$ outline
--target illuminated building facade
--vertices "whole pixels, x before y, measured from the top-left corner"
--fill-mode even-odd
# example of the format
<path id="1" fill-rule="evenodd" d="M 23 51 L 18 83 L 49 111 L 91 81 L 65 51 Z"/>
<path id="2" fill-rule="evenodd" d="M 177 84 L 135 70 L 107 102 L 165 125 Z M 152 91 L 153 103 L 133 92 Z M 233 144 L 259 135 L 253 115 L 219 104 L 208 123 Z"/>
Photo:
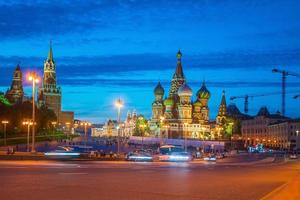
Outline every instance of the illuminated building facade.
<path id="1" fill-rule="evenodd" d="M 128 137 L 133 135 L 136 125 L 137 117 L 137 113 L 135 111 L 131 112 L 128 111 L 127 114 L 126 120 L 124 122 L 123 126 L 121 130 L 122 130 L 123 136 Z"/>
<path id="2" fill-rule="evenodd" d="M 50 109 L 53 110 L 57 117 L 57 122 L 62 126 L 68 126 L 73 127 L 74 121 L 74 112 L 70 112 L 62 111 L 61 107 L 62 97 L 61 88 L 57 86 L 56 71 L 56 66 L 53 55 L 52 45 L 50 42 L 50 46 L 47 58 L 44 63 L 44 72 L 43 76 L 42 85 L 39 89 L 38 94 L 38 102 L 40 106 L 44 104 Z"/>
<path id="3" fill-rule="evenodd" d="M 251 119 L 243 120 L 241 126 L 242 137 L 244 141 L 246 146 L 249 146 L 259 144 L 263 144 L 267 146 L 274 147 L 287 148 L 289 140 L 289 133 L 288 129 L 284 130 L 280 127 L 286 126 L 286 123 L 282 123 L 290 120 L 279 113 L 274 114 L 270 114 L 266 107 L 261 107 L 258 114 Z M 275 130 L 278 129 L 280 130 Z"/>
<path id="4" fill-rule="evenodd" d="M 174 138 L 185 138 L 183 137 L 199 139 L 214 139 L 214 136 L 211 131 L 211 126 L 209 122 L 209 111 L 208 102 L 211 95 L 204 81 L 203 82 L 201 88 L 196 93 L 196 99 L 193 103 L 192 98 L 193 95 L 192 90 L 188 85 L 185 78 L 182 66 L 182 54 L 179 50 L 177 54 L 177 66 L 171 82 L 170 90 L 168 96 L 164 99 L 165 90 L 159 82 L 154 90 L 155 99 L 152 104 L 152 117 L 150 123 L 150 131 L 157 136 L 161 134 L 163 137 Z M 225 108 L 226 110 L 225 94 L 223 94 L 220 114 L 224 113 L 222 103 L 225 104 Z M 220 119 L 224 116 L 220 115 Z"/>
<path id="5" fill-rule="evenodd" d="M 39 93 L 38 97 L 39 103 L 40 105 L 45 104 L 49 109 L 53 110 L 57 117 L 58 122 L 60 121 L 61 107 L 61 91 L 60 87 L 57 86 L 56 75 L 56 65 L 54 60 L 53 57 L 52 45 L 50 43 L 50 48 L 48 54 L 48 56 L 44 63 L 44 73 L 43 78 L 42 85 L 39 89 Z"/>

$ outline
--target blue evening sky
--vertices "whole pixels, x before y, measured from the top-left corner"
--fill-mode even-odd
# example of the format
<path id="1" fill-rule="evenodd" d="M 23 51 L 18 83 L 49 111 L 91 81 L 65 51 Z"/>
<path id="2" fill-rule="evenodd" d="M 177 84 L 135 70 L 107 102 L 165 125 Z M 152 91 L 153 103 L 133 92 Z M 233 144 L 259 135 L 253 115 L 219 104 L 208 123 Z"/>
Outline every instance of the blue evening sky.
<path id="1" fill-rule="evenodd" d="M 94 122 L 102 122 L 109 118 L 116 118 L 116 110 L 113 105 L 113 101 L 120 97 L 126 102 L 121 116 L 125 117 L 127 110 L 134 110 L 148 117 L 151 117 L 151 104 L 154 98 L 153 89 L 160 80 L 167 94 L 176 64 L 176 53 L 180 47 L 183 54 L 183 67 L 188 83 L 196 94 L 204 78 L 212 95 L 209 103 L 211 119 L 215 118 L 221 98 L 222 89 L 226 90 L 227 102 L 230 103 L 229 97 L 233 95 L 257 94 L 281 91 L 280 75 L 271 73 L 272 68 L 280 68 L 300 73 L 300 0 L 197 0 L 191 1 L 171 0 L 167 1 L 151 0 L 127 0 L 88 1 L 72 0 L 66 1 L 18 0 L 0 0 L 0 91 L 4 91 L 9 87 L 15 66 L 19 62 L 24 73 L 35 68 L 42 75 L 43 63 L 47 55 L 50 39 L 53 43 L 54 56 L 57 67 L 57 78 L 63 92 L 63 110 L 74 110 L 76 118 L 90 120 Z M 250 99 L 250 114 L 256 114 L 260 106 L 266 105 L 272 113 L 281 109 L 280 94 Z M 287 116 L 299 117 L 300 100 L 293 99 L 291 94 L 287 94 Z M 287 78 L 288 84 L 287 91 L 300 91 L 300 79 L 291 76 Z M 243 110 L 243 99 L 233 101 Z M 24 80 L 26 95 L 32 94 L 28 85 Z"/>

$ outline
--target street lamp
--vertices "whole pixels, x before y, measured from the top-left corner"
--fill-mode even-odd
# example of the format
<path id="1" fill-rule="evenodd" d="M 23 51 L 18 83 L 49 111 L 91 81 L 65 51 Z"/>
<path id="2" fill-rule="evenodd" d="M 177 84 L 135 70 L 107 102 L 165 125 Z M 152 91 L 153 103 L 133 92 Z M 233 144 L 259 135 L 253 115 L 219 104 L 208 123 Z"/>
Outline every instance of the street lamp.
<path id="1" fill-rule="evenodd" d="M 32 147 L 31 152 L 35 152 L 35 91 L 36 83 L 40 82 L 39 81 L 39 78 L 36 72 L 31 72 L 28 78 L 28 80 L 32 82 L 32 124 L 33 122 L 32 131 Z"/>
<path id="2" fill-rule="evenodd" d="M 66 122 L 65 124 L 67 128 L 67 137 L 69 135 L 70 131 L 70 122 Z"/>
<path id="3" fill-rule="evenodd" d="M 298 145 L 299 141 L 298 142 L 299 138 L 298 135 L 299 137 L 299 130 L 296 130 L 296 137 L 297 135 L 296 142 L 296 149 L 298 149 Z"/>
<path id="4" fill-rule="evenodd" d="M 3 119 L 2 123 L 4 127 L 4 146 L 6 146 L 6 127 L 9 122 L 10 121 L 4 120 Z"/>
<path id="5" fill-rule="evenodd" d="M 92 125 L 90 124 L 92 123 L 87 122 L 83 122 L 79 125 L 84 126 L 85 141 L 84 147 L 85 146 L 86 148 L 87 140 L 87 127 Z"/>
<path id="6" fill-rule="evenodd" d="M 117 145 L 117 153 L 119 156 L 120 150 L 120 116 L 121 108 L 123 107 L 123 103 L 120 98 L 115 102 L 115 106 L 117 107 L 118 111 L 118 130 Z"/>
<path id="7" fill-rule="evenodd" d="M 231 151 L 233 147 L 233 141 L 234 137 L 232 136 L 233 134 L 233 127 L 234 123 L 232 122 L 229 123 L 229 124 L 231 127 Z"/>
<path id="8" fill-rule="evenodd" d="M 27 125 L 27 152 L 29 152 L 29 145 L 30 131 L 30 126 L 34 124 L 30 121 L 23 121 L 22 125 L 23 123 L 23 125 Z"/>
<path id="9" fill-rule="evenodd" d="M 185 122 L 184 125 L 184 146 L 186 152 L 187 150 L 187 129 L 186 131 L 188 123 Z"/>
<path id="10" fill-rule="evenodd" d="M 142 150 L 144 145 L 143 139 L 144 137 L 144 130 L 146 126 L 145 124 L 141 124 L 139 125 L 142 130 Z"/>
<path id="11" fill-rule="evenodd" d="M 160 119 L 160 132 L 159 130 L 160 138 L 160 146 L 162 146 L 163 142 L 162 135 L 162 131 L 161 131 L 165 118 L 166 117 L 161 116 Z"/>

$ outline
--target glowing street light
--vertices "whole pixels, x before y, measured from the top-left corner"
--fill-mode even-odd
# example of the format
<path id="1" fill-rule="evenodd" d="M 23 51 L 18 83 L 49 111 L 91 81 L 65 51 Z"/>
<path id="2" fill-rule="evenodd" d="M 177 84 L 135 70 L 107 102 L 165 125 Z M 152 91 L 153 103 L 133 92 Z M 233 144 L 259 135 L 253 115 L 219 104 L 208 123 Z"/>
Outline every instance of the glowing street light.
<path id="1" fill-rule="evenodd" d="M 184 147 L 186 152 L 187 150 L 187 129 L 186 131 L 188 123 L 186 121 L 184 124 Z"/>
<path id="2" fill-rule="evenodd" d="M 86 122 L 81 122 L 80 125 L 83 126 L 84 126 L 85 141 L 85 146 L 86 148 L 87 140 L 87 127 L 92 125 L 90 124 L 92 123 Z"/>
<path id="3" fill-rule="evenodd" d="M 28 80 L 32 82 L 32 124 L 33 122 L 32 131 L 32 147 L 31 152 L 35 152 L 35 96 L 36 90 L 35 92 L 36 85 L 39 81 L 39 78 L 36 72 L 31 72 L 29 75 Z"/>
<path id="4" fill-rule="evenodd" d="M 30 131 L 30 126 L 34 124 L 30 121 L 23 121 L 22 125 L 23 123 L 23 125 L 27 125 L 27 152 L 29 152 L 29 145 Z"/>
<path id="5" fill-rule="evenodd" d="M 70 122 L 66 122 L 65 124 L 67 128 L 67 135 L 69 135 L 70 131 L 70 125 L 71 123 Z"/>
<path id="6" fill-rule="evenodd" d="M 117 107 L 118 111 L 118 130 L 117 145 L 117 152 L 119 156 L 120 150 L 120 116 L 121 108 L 122 108 L 124 104 L 120 98 L 115 102 L 115 106 Z"/>
<path id="7" fill-rule="evenodd" d="M 9 122 L 10 121 L 4 120 L 0 123 L 2 123 L 4 127 L 4 146 L 6 146 L 6 127 Z"/>
<path id="8" fill-rule="evenodd" d="M 162 129 L 165 118 L 164 116 L 160 116 L 160 127 L 159 131 L 160 137 L 160 146 L 164 145 L 163 144 L 163 141 L 161 127 Z"/>
<path id="9" fill-rule="evenodd" d="M 145 124 L 140 124 L 139 126 L 142 130 L 142 150 L 144 145 L 143 144 L 144 133 L 144 130 L 146 126 Z"/>

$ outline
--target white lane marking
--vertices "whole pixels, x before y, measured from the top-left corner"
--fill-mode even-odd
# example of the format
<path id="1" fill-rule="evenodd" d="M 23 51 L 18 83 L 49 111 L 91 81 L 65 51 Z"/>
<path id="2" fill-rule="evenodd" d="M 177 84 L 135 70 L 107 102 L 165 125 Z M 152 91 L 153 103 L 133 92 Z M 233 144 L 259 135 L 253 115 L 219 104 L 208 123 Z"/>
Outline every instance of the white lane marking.
<path id="1" fill-rule="evenodd" d="M 0 167 L 0 169 L 19 169 L 28 168 L 26 167 L 17 167 L 11 166 L 13 167 Z"/>
<path id="2" fill-rule="evenodd" d="M 67 173 L 59 173 L 57 174 L 64 175 L 86 175 L 89 173 L 71 173 L 65 172 Z"/>

